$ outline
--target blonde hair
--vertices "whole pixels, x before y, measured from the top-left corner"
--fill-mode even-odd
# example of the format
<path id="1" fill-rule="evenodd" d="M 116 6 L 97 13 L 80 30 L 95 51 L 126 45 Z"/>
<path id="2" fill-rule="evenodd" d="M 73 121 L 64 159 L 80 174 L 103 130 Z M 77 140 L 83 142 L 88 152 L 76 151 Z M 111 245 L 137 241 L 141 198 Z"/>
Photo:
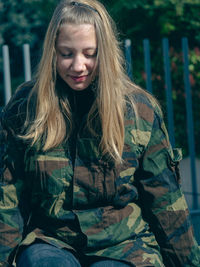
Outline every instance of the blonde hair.
<path id="1" fill-rule="evenodd" d="M 38 69 L 35 80 L 35 84 L 30 95 L 30 97 L 36 92 L 37 99 L 35 119 L 31 122 L 29 115 L 25 124 L 26 132 L 23 138 L 31 140 L 33 146 L 38 140 L 43 140 L 43 151 L 47 150 L 57 146 L 70 136 L 72 125 L 72 121 L 69 103 L 63 98 L 58 96 L 55 89 L 56 77 L 56 53 L 55 46 L 60 26 L 67 23 L 74 24 L 91 24 L 95 26 L 98 47 L 97 52 L 98 76 L 96 88 L 97 92 L 96 99 L 88 114 L 87 126 L 95 136 L 94 118 L 98 114 L 100 124 L 102 133 L 100 147 L 103 155 L 107 154 L 117 163 L 121 162 L 124 143 L 124 116 L 126 104 L 126 98 L 131 92 L 141 90 L 130 81 L 125 72 L 124 60 L 113 21 L 101 3 L 95 0 L 81 0 L 75 1 L 83 4 L 82 6 L 69 4 L 73 1 L 65 0 L 60 3 L 55 10 L 49 25 L 44 42 L 43 53 Z M 90 8 L 83 6 L 87 4 Z M 133 102 L 133 108 L 136 109 Z"/>

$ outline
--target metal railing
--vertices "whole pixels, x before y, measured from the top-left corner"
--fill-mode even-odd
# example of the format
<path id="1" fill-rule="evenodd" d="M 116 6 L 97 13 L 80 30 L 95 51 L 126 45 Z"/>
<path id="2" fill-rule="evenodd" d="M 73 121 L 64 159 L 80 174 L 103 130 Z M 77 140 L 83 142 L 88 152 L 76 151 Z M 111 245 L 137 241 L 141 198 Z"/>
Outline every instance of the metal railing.
<path id="1" fill-rule="evenodd" d="M 2 49 L 3 59 L 3 67 L 4 85 L 4 103 L 7 104 L 10 98 L 12 93 L 11 86 L 11 78 L 10 65 L 9 48 L 7 45 L 3 45 Z M 24 44 L 23 47 L 23 54 L 24 72 L 24 80 L 27 81 L 31 80 L 31 67 L 30 52 L 30 48 L 29 44 Z"/>
<path id="2" fill-rule="evenodd" d="M 188 38 L 182 38 L 182 52 L 183 56 L 184 84 L 185 91 L 186 97 L 187 127 L 190 163 L 191 176 L 192 182 L 192 196 L 193 196 L 191 209 L 196 210 L 200 208 L 200 204 L 198 201 L 198 196 L 200 196 L 200 192 L 198 192 L 197 185 L 197 180 L 195 158 L 195 148 L 193 118 L 193 111 L 192 104 L 191 89 L 189 77 L 189 66 L 188 53 L 189 55 L 188 46 Z M 165 75 L 166 100 L 167 108 L 168 129 L 170 142 L 174 148 L 175 146 L 174 123 L 173 101 L 172 98 L 172 88 L 171 73 L 169 53 L 169 42 L 167 38 L 163 38 L 162 42 L 164 71 Z M 150 43 L 148 39 L 143 40 L 144 61 L 146 77 L 146 90 L 153 94 L 152 85 L 151 62 L 150 49 Z M 132 68 L 131 61 L 131 41 L 126 39 L 125 46 L 125 55 L 128 68 L 127 72 L 129 73 Z M 128 76 L 132 79 L 132 73 Z"/>

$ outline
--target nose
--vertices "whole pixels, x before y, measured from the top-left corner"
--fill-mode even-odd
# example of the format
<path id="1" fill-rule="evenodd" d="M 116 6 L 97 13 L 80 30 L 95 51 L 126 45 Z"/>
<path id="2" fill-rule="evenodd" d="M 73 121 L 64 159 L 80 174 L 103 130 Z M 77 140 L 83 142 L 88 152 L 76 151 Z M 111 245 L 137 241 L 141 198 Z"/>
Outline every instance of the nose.
<path id="1" fill-rule="evenodd" d="M 85 70 L 86 68 L 86 63 L 84 58 L 82 58 L 84 57 L 80 55 L 76 55 L 73 59 L 71 66 L 71 70 L 75 72 L 81 72 Z"/>

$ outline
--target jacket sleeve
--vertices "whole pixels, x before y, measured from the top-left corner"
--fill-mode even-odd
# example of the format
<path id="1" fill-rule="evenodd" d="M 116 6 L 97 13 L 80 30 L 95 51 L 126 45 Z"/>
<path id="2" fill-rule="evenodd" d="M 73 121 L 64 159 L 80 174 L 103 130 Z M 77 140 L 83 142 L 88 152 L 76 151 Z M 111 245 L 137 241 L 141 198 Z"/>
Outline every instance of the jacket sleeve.
<path id="1" fill-rule="evenodd" d="M 157 110 L 154 116 L 154 121 L 152 125 L 151 137 L 140 162 L 140 168 L 139 168 L 136 176 L 137 178 L 141 205 L 144 213 L 144 216 L 149 223 L 151 229 L 154 233 L 161 249 L 164 263 L 166 267 L 188 266 L 200 266 L 200 250 L 194 237 L 188 208 L 183 194 L 181 190 L 179 170 L 178 169 L 178 164 L 181 157 L 179 149 L 172 149 L 169 143 L 168 136 L 163 120 L 161 112 Z"/>
<path id="2" fill-rule="evenodd" d="M 24 186 L 23 179 L 24 175 L 23 160 L 23 153 L 21 148 L 16 140 L 15 134 L 11 128 L 7 126 L 8 119 L 4 117 L 4 112 L 1 113 L 0 134 L 0 266 L 10 266 L 9 263 L 19 242 L 21 241 L 22 237 L 23 230 L 24 224 L 25 208 L 22 204 L 22 200 L 24 197 Z"/>

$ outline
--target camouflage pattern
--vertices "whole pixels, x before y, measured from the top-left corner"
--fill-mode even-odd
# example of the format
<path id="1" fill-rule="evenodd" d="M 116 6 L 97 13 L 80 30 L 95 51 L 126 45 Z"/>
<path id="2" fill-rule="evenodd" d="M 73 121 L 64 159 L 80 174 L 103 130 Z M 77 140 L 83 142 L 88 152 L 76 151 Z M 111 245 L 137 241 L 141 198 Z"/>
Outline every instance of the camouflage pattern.
<path id="1" fill-rule="evenodd" d="M 78 256 L 96 256 L 122 260 L 133 266 L 165 266 L 169 267 L 186 266 L 200 266 L 200 251 L 195 240 L 187 206 L 181 190 L 178 163 L 181 158 L 180 151 L 176 149 L 172 150 L 160 110 L 156 104 L 151 103 L 143 93 L 133 96 L 138 108 L 138 120 L 135 119 L 135 115 L 130 105 L 127 104 L 125 127 L 125 141 L 123 155 L 123 163 L 113 167 L 112 163 L 103 158 L 98 149 L 99 140 L 92 137 L 90 133 L 83 126 L 79 132 L 76 147 L 75 164 L 73 168 L 70 156 L 68 141 L 47 152 L 29 146 L 16 137 L 22 126 L 25 118 L 27 97 L 29 90 L 29 86 L 24 86 L 15 95 L 2 113 L 1 120 L 0 150 L 1 156 L 0 166 L 1 176 L 0 199 L 0 266 L 9 266 L 20 248 L 41 240 L 55 246 L 74 250 Z"/>

